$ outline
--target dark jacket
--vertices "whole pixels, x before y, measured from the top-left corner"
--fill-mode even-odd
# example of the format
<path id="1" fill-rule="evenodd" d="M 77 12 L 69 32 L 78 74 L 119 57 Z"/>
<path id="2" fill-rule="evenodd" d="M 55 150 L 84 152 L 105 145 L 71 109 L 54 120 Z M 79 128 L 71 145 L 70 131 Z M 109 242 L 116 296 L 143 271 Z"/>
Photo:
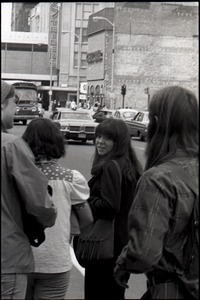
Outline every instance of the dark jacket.
<path id="1" fill-rule="evenodd" d="M 90 196 L 88 200 L 93 213 L 94 220 L 99 219 L 97 218 L 114 219 L 115 217 L 115 243 L 114 241 L 115 256 L 117 257 L 121 251 L 123 247 L 127 244 L 128 240 L 128 226 L 127 221 L 130 208 L 133 201 L 133 196 L 136 183 L 129 181 L 122 173 L 122 181 L 120 184 L 120 176 L 118 171 L 115 165 L 112 161 L 109 161 L 91 178 L 89 182 L 90 192 Z M 118 161 L 120 168 L 121 163 L 122 162 Z"/>

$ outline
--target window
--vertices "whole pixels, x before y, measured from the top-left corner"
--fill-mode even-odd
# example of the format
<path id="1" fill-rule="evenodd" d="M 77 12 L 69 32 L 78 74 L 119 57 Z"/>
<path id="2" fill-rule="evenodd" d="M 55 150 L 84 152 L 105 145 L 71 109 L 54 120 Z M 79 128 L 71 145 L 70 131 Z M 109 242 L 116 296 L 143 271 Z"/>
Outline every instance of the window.
<path id="1" fill-rule="evenodd" d="M 82 7 L 81 3 L 76 3 L 76 19 L 81 19 L 82 11 Z"/>
<path id="2" fill-rule="evenodd" d="M 5 50 L 5 43 L 1 43 L 1 50 Z"/>
<path id="3" fill-rule="evenodd" d="M 81 52 L 81 67 L 87 67 L 87 63 L 86 56 L 87 58 L 87 53 L 83 52 L 82 54 Z"/>
<path id="4" fill-rule="evenodd" d="M 90 15 L 92 14 L 92 4 L 86 3 L 84 3 L 83 6 L 83 18 L 84 20 L 88 20 Z"/>
<path id="5" fill-rule="evenodd" d="M 87 43 L 88 42 L 87 29 L 88 28 L 82 28 L 82 41 L 83 43 Z"/>
<path id="6" fill-rule="evenodd" d="M 74 52 L 74 67 L 78 67 L 78 52 Z"/>
<path id="7" fill-rule="evenodd" d="M 83 52 L 82 54 L 81 52 L 81 60 L 80 67 L 86 67 L 87 65 L 87 61 L 86 59 L 87 53 Z M 74 52 L 74 67 L 78 67 L 78 52 Z"/>
<path id="8" fill-rule="evenodd" d="M 78 37 L 80 37 L 80 28 L 75 28 L 75 34 L 77 34 L 75 35 L 75 43 L 78 43 Z M 76 35 L 78 35 L 76 36 Z M 77 36 L 79 36 L 77 37 Z"/>
<path id="9" fill-rule="evenodd" d="M 20 44 L 12 43 L 8 43 L 7 46 L 7 50 L 10 51 L 32 51 L 32 44 Z"/>
<path id="10" fill-rule="evenodd" d="M 36 52 L 48 52 L 48 46 L 46 45 L 41 45 L 43 44 L 39 45 L 40 44 L 36 45 L 38 44 L 34 45 L 33 46 L 33 51 Z"/>

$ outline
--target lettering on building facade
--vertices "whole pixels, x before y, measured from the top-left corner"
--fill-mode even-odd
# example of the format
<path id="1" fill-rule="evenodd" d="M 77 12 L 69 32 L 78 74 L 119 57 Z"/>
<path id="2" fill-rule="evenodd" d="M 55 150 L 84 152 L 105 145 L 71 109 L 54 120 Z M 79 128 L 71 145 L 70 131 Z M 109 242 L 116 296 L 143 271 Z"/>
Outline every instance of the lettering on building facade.
<path id="1" fill-rule="evenodd" d="M 97 62 L 99 62 L 103 60 L 103 54 L 99 49 L 98 51 L 92 52 L 87 54 L 87 58 L 85 59 L 87 59 L 87 63 L 90 64 Z"/>

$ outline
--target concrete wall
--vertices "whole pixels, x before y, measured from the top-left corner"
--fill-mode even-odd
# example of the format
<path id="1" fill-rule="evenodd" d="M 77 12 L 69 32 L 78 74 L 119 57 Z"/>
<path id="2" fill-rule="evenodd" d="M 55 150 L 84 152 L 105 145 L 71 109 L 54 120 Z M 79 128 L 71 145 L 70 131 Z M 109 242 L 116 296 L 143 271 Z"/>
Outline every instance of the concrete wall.
<path id="1" fill-rule="evenodd" d="M 121 85 L 126 83 L 127 89 L 127 93 L 125 97 L 125 107 L 130 106 L 145 109 L 147 106 L 147 100 L 148 96 L 144 93 L 144 89 L 149 86 L 150 96 L 157 90 L 168 85 L 179 85 L 191 89 L 198 95 L 198 45 L 197 36 L 198 32 L 197 11 L 197 7 L 186 6 L 170 4 L 164 4 L 157 2 L 151 2 L 148 6 L 141 2 L 139 6 L 134 7 L 133 3 L 128 3 L 129 7 L 125 7 L 119 1 L 115 8 L 116 35 L 115 46 L 115 66 L 114 71 L 115 102 L 117 107 L 121 106 L 122 101 L 121 90 Z M 110 68 L 108 63 L 107 68 Z"/>

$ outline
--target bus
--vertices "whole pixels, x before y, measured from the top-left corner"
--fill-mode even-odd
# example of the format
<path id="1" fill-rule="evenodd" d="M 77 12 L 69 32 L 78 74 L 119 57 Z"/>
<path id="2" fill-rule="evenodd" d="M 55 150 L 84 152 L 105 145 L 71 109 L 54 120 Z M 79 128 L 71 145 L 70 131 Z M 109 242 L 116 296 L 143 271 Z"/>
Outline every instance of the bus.
<path id="1" fill-rule="evenodd" d="M 27 120 L 31 120 L 35 118 L 42 117 L 41 110 L 39 109 L 38 102 L 38 92 L 37 87 L 34 83 L 26 82 L 16 82 L 12 84 L 15 90 L 16 100 L 16 106 L 17 104 L 16 112 L 14 118 L 14 122 L 18 122 L 21 121 L 25 125 L 27 124 Z"/>

